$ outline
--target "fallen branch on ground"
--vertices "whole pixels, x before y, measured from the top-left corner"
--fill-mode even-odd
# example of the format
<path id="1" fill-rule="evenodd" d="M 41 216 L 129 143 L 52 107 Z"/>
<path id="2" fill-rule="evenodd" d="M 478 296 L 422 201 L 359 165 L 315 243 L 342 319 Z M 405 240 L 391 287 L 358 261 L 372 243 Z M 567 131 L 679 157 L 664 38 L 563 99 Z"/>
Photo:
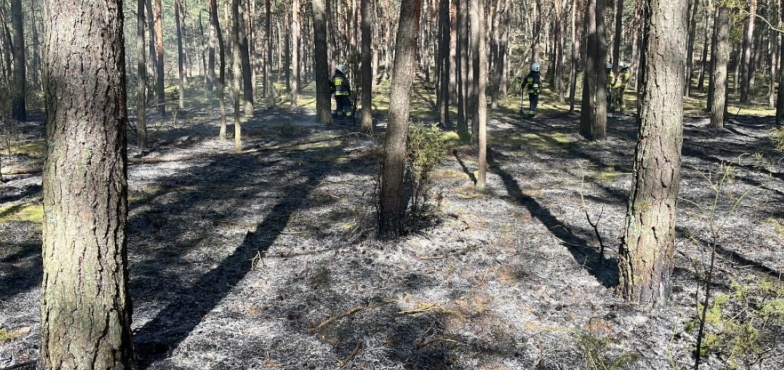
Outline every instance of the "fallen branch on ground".
<path id="1" fill-rule="evenodd" d="M 338 319 L 352 315 L 364 309 L 363 307 L 357 306 L 348 311 L 339 314 L 331 317 L 324 321 L 312 330 L 311 328 L 311 335 L 323 328 L 329 325 Z"/>
<path id="2" fill-rule="evenodd" d="M 361 343 L 360 341 L 354 349 L 349 357 L 342 361 L 338 367 L 337 366 L 336 370 L 341 370 L 353 360 L 362 349 L 363 347 L 362 341 Z"/>

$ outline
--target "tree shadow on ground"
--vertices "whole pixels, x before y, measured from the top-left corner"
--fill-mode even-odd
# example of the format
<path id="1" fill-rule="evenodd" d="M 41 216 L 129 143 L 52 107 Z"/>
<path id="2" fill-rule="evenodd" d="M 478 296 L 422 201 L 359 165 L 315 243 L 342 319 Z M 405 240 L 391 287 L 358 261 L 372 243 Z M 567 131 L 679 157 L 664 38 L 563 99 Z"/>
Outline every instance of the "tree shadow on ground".
<path id="1" fill-rule="evenodd" d="M 28 244 L 16 245 L 19 249 L 16 253 L 0 258 L 0 266 L 4 266 L 4 271 L 0 280 L 0 302 L 7 300 L 11 300 L 15 295 L 26 292 L 40 285 L 42 277 L 43 266 L 42 265 L 41 248 L 40 239 Z M 0 250 L 5 250 L 4 246 L 0 244 Z"/>
<path id="2" fill-rule="evenodd" d="M 532 216 L 537 219 L 555 236 L 561 240 L 579 264 L 585 266 L 590 273 L 596 277 L 598 281 L 606 287 L 612 287 L 617 284 L 619 276 L 617 265 L 613 259 L 607 260 L 594 249 L 588 246 L 588 241 L 572 232 L 569 228 L 555 217 L 552 213 L 533 198 L 524 194 L 519 185 L 512 175 L 502 169 L 495 159 L 497 155 L 492 149 L 488 148 L 488 164 L 491 170 L 501 178 L 509 194 L 521 205 L 528 209 Z"/>
<path id="3" fill-rule="evenodd" d="M 720 256 L 737 265 L 743 268 L 747 268 L 759 273 L 767 275 L 772 278 L 782 281 L 784 281 L 784 272 L 766 266 L 760 262 L 749 259 L 736 251 L 727 248 L 721 244 L 716 244 L 716 253 Z M 692 235 L 696 242 L 703 248 L 710 252 L 712 243 L 704 239 Z M 692 234 L 682 227 L 676 227 L 676 231 L 680 234 Z"/>
<path id="4" fill-rule="evenodd" d="M 183 289 L 178 295 L 185 297 L 201 297 L 201 299 L 178 300 L 171 302 L 150 321 L 145 324 L 135 335 L 136 346 L 141 368 L 145 368 L 155 361 L 164 358 L 169 349 L 174 348 L 199 324 L 204 316 L 214 308 L 251 269 L 253 258 L 258 255 L 263 256 L 277 237 L 282 232 L 291 216 L 302 204 L 308 193 L 308 189 L 316 185 L 319 174 L 312 172 L 307 174 L 306 187 L 288 188 L 288 196 L 273 207 L 262 223 L 253 231 L 248 231 L 242 243 L 231 255 L 189 287 Z M 175 321 L 180 322 L 177 331 L 172 331 L 168 324 Z M 205 294 L 205 290 L 209 290 L 212 294 Z"/>
<path id="5" fill-rule="evenodd" d="M 130 289 L 141 291 L 142 281 L 150 281 L 152 285 L 167 291 L 162 300 L 168 301 L 163 309 L 135 333 L 136 350 L 142 370 L 164 358 L 185 339 L 210 311 L 221 302 L 253 267 L 253 259 L 263 259 L 266 252 L 285 228 L 293 214 L 307 205 L 308 196 L 324 175 L 331 171 L 346 172 L 358 172 L 353 168 L 360 167 L 353 159 L 338 166 L 311 161 L 307 166 L 305 161 L 339 155 L 342 145 L 328 149 L 307 151 L 307 153 L 279 153 L 277 158 L 244 155 L 219 159 L 191 174 L 177 185 L 186 189 L 201 188 L 193 200 L 183 196 L 175 203 L 188 202 L 174 211 L 182 217 L 210 204 L 228 203 L 247 210 L 249 206 L 257 203 L 262 205 L 263 221 L 247 232 L 239 246 L 207 272 L 192 280 L 163 271 L 193 263 L 185 258 L 188 248 L 173 251 L 169 248 L 159 249 L 146 257 L 146 261 L 137 263 L 147 272 L 141 272 Z M 166 198 L 156 199 L 170 193 L 177 193 L 175 189 L 167 188 L 148 197 L 137 205 L 147 207 L 155 200 L 158 208 L 166 209 Z M 224 192 L 212 190 L 214 177 L 230 179 Z M 218 210 L 200 218 L 214 218 L 213 224 L 229 216 Z M 270 191 L 274 192 L 273 199 L 279 199 L 270 210 L 263 206 Z M 209 237 L 216 231 L 201 230 L 197 242 L 185 241 L 189 246 Z M 183 282 L 182 286 L 170 288 L 161 283 L 172 280 Z M 199 224 L 181 225 L 180 236 L 187 233 L 189 228 L 198 228 Z M 247 183 L 248 178 L 264 180 L 260 182 Z M 267 184 L 265 178 L 274 183 L 280 180 L 281 184 Z M 136 293 L 134 299 L 142 298 L 142 293 Z M 152 219 L 165 219 L 165 214 Z M 260 161 L 266 170 L 258 168 Z M 165 220 L 161 228 L 166 229 Z"/>

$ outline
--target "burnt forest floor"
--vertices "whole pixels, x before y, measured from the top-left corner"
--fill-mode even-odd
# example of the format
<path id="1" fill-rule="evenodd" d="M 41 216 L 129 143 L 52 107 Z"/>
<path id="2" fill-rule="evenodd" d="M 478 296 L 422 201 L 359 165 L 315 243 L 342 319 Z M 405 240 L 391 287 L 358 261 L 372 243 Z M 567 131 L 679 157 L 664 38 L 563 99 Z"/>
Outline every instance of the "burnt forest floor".
<path id="1" fill-rule="evenodd" d="M 216 140 L 219 118 L 211 111 L 186 111 L 165 120 L 150 118 L 151 152 L 141 153 L 130 145 L 128 241 L 135 349 L 141 369 L 691 369 L 696 338 L 694 323 L 714 240 L 718 252 L 712 286 L 722 305 L 712 305 L 713 320 L 706 330 L 712 339 L 703 362 L 703 369 L 743 368 L 776 369 L 783 368 L 780 273 L 784 270 L 784 165 L 769 141 L 772 117 L 734 116 L 724 131 L 709 131 L 706 117 L 686 117 L 672 299 L 666 307 L 651 309 L 624 302 L 613 293 L 618 279 L 616 252 L 623 227 L 638 125 L 630 115 L 609 117 L 609 140 L 589 143 L 578 135 L 579 116 L 548 112 L 533 120 L 521 118 L 512 110 L 493 110 L 489 124 L 490 163 L 486 191 L 476 192 L 473 185 L 477 154 L 467 146 L 456 147 L 435 170 L 430 209 L 397 241 L 382 241 L 375 237 L 377 186 L 382 137 L 360 134 L 357 127 L 317 125 L 312 110 L 264 110 L 244 124 L 244 152 L 234 152 L 232 142 Z M 5 175 L 0 204 L 0 370 L 37 359 L 40 336 L 39 301 L 42 270 L 40 217 L 42 198 L 40 160 L 28 154 L 5 155 L 1 165 L 25 174 Z M 20 141 L 32 143 L 43 136 L 43 118 L 19 125 Z M 375 118 L 376 132 L 384 134 L 384 116 Z M 722 163 L 731 164 L 732 176 L 722 179 Z M 744 347 L 732 338 L 757 345 Z M 758 333 L 745 339 L 740 333 Z"/>

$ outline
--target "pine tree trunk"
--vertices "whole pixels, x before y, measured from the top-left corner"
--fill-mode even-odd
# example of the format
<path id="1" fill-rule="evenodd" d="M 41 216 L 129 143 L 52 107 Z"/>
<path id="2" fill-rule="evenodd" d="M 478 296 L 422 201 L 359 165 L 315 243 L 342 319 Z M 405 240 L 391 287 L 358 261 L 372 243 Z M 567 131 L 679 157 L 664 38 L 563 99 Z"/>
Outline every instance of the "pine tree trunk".
<path id="1" fill-rule="evenodd" d="M 754 34 L 757 6 L 757 0 L 750 0 L 749 5 L 749 13 L 745 31 L 745 36 L 743 41 L 742 52 L 740 82 L 740 103 L 748 103 L 750 99 L 750 93 L 751 81 L 753 78 L 752 64 L 753 62 L 752 57 L 754 46 Z"/>
<path id="2" fill-rule="evenodd" d="M 619 70 L 620 54 L 622 36 L 623 22 L 624 0 L 616 0 L 615 19 L 615 29 L 612 56 L 612 65 L 616 75 Z"/>
<path id="3" fill-rule="evenodd" d="M 730 48 L 730 10 L 725 6 L 719 6 L 715 26 L 717 31 L 716 42 L 716 48 L 714 69 L 712 73 L 712 79 L 714 88 L 712 98 L 710 114 L 710 127 L 716 129 L 724 127 L 728 90 L 728 68 Z"/>
<path id="4" fill-rule="evenodd" d="M 779 49 L 779 73 L 777 78 L 779 87 L 777 92 L 776 111 L 776 125 L 780 127 L 784 124 L 784 87 L 784 64 L 784 37 L 780 37 L 781 43 Z M 779 14 L 780 17 L 779 20 L 784 20 L 784 5 L 780 4 L 779 9 L 780 13 Z"/>
<path id="5" fill-rule="evenodd" d="M 688 24 L 687 58 L 686 63 L 686 78 L 684 88 L 685 96 L 689 96 L 690 92 L 692 75 L 693 55 L 696 31 L 697 15 L 699 8 L 699 0 L 693 0 L 693 4 L 691 6 L 690 18 Z"/>
<path id="6" fill-rule="evenodd" d="M 43 223 L 43 274 L 41 300 L 41 341 L 39 365 L 43 369 L 132 369 L 134 365 L 131 328 L 131 303 L 128 290 L 127 229 L 127 170 L 126 135 L 127 115 L 122 6 L 120 1 L 107 1 L 98 6 L 75 0 L 44 0 L 45 28 L 44 32 L 46 117 L 47 160 L 44 166 L 43 179 L 45 217 Z"/>
<path id="7" fill-rule="evenodd" d="M 155 37 L 155 57 L 156 75 L 156 92 L 158 99 L 157 111 L 160 116 L 165 116 L 166 112 L 165 100 L 164 71 L 164 56 L 163 33 L 163 23 L 162 0 L 154 0 L 153 5 L 153 10 Z"/>
<path id="8" fill-rule="evenodd" d="M 477 110 L 478 142 L 478 174 L 476 187 L 479 191 L 484 190 L 486 183 L 487 161 L 487 110 L 486 87 L 488 78 L 487 67 L 487 61 L 486 24 L 484 8 L 482 4 L 478 4 L 478 14 L 476 27 L 478 31 L 478 48 L 477 52 L 478 56 Z M 479 0 L 473 0 L 478 3 Z"/>
<path id="9" fill-rule="evenodd" d="M 713 31 L 711 37 L 711 49 L 710 53 L 711 57 L 710 62 L 708 87 L 706 107 L 706 111 L 710 112 L 712 111 L 713 97 L 715 89 L 715 81 L 713 78 L 714 71 L 716 67 L 716 48 L 717 44 L 718 32 L 719 28 L 717 23 L 719 16 L 719 8 L 718 5 L 714 11 L 714 20 Z"/>
<path id="10" fill-rule="evenodd" d="M 372 56 L 371 44 L 372 42 L 371 38 L 372 34 L 370 12 L 371 0 L 366 0 L 361 2 L 361 68 L 362 96 L 361 97 L 362 101 L 361 122 L 362 131 L 366 133 L 373 133 L 372 116 L 372 84 L 373 80 L 371 60 Z"/>
<path id="11" fill-rule="evenodd" d="M 449 55 L 451 70 L 449 80 L 450 102 L 458 102 L 459 76 L 460 70 L 458 38 L 459 32 L 459 20 L 458 22 L 460 0 L 450 0 L 450 36 Z"/>
<path id="12" fill-rule="evenodd" d="M 291 39 L 291 48 L 292 52 L 291 59 L 291 66 L 293 73 L 291 84 L 290 99 L 292 108 L 298 106 L 298 98 L 300 86 L 300 52 L 300 32 L 301 28 L 300 19 L 300 4 L 299 0 L 292 0 L 292 16 Z"/>
<path id="13" fill-rule="evenodd" d="M 138 80 L 137 85 L 137 116 L 136 129 L 137 145 L 141 151 L 145 151 L 147 148 L 146 109 L 147 71 L 145 58 L 146 54 L 145 45 L 145 18 L 144 14 L 145 0 L 137 0 L 137 43 L 136 47 Z"/>
<path id="14" fill-rule="evenodd" d="M 178 62 L 178 78 L 179 76 L 178 106 L 180 109 L 184 109 L 185 86 L 185 74 L 184 70 L 185 58 L 183 48 L 183 34 L 181 14 L 182 12 L 182 0 L 175 0 L 175 10 L 176 32 L 177 40 Z"/>
<path id="15" fill-rule="evenodd" d="M 263 95 L 266 97 L 270 97 L 273 88 L 269 76 L 272 72 L 271 68 L 272 64 L 272 54 L 273 50 L 271 32 L 271 17 L 272 17 L 270 0 L 265 0 L 265 30 L 266 66 L 264 77 Z M 273 100 L 273 106 L 274 104 L 274 98 Z"/>
<path id="16" fill-rule="evenodd" d="M 216 82 L 218 89 L 218 94 L 220 110 L 220 117 L 221 125 L 219 133 L 219 140 L 227 140 L 227 128 L 225 102 L 225 74 L 226 70 L 225 63 L 225 51 L 223 35 L 221 31 L 220 23 L 217 10 L 217 0 L 209 0 L 208 6 L 209 8 L 211 35 L 215 34 L 216 43 L 218 48 L 219 66 L 219 74 Z"/>
<path id="17" fill-rule="evenodd" d="M 470 4 L 470 11 L 469 9 L 470 18 L 468 27 L 469 31 L 470 54 L 471 58 L 470 78 L 468 97 L 468 107 L 469 117 L 471 124 L 471 143 L 478 146 L 479 133 L 478 114 L 479 94 L 479 77 L 480 71 L 479 58 L 479 40 L 481 32 L 479 28 L 480 23 L 479 20 L 479 0 L 469 0 Z"/>
<path id="18" fill-rule="evenodd" d="M 449 0 L 439 0 L 438 17 L 439 21 L 438 26 L 438 37 L 437 72 L 439 73 L 438 80 L 438 88 L 437 109 L 439 113 L 439 121 L 443 127 L 450 129 L 451 125 L 449 121 L 449 105 L 450 101 L 449 97 L 449 85 L 451 65 L 450 64 L 450 52 L 449 45 L 451 44 L 450 35 L 450 30 L 451 26 L 449 16 Z"/>
<path id="19" fill-rule="evenodd" d="M 563 104 L 565 101 L 565 89 L 563 76 L 564 72 L 563 59 L 564 59 L 563 26 L 563 11 L 564 5 L 561 0 L 554 0 L 554 6 L 555 16 L 553 28 L 554 50 L 554 69 L 551 73 L 553 80 L 558 102 Z"/>
<path id="20" fill-rule="evenodd" d="M 231 17 L 232 21 L 231 34 L 232 68 L 232 83 L 234 134 L 234 146 L 236 151 L 242 151 L 242 138 L 240 112 L 240 107 L 242 83 L 243 78 L 241 64 L 240 27 L 241 29 L 240 0 L 231 0 Z"/>
<path id="21" fill-rule="evenodd" d="M 709 42 L 711 33 L 709 25 L 710 15 L 709 9 L 713 8 L 711 0 L 708 0 L 708 5 L 705 7 L 704 28 L 702 53 L 700 61 L 700 70 L 697 87 L 698 91 L 703 92 L 705 87 L 704 83 L 706 74 L 706 70 L 709 70 L 709 65 L 707 62 L 708 50 L 711 44 Z"/>
<path id="22" fill-rule="evenodd" d="M 468 52 L 468 0 L 454 0 L 459 1 L 458 16 L 458 38 L 457 42 L 458 48 L 458 67 L 456 72 L 458 73 L 458 90 L 457 111 L 458 117 L 457 132 L 460 137 L 466 140 L 469 136 L 469 131 L 468 122 L 469 118 L 468 107 L 468 98 L 469 94 L 468 87 L 469 83 L 467 78 L 469 73 Z"/>
<path id="23" fill-rule="evenodd" d="M 249 40 L 245 25 L 246 12 L 246 8 L 240 4 L 238 7 L 238 25 L 237 30 L 238 44 L 235 44 L 238 49 L 241 65 L 242 96 L 243 106 L 243 112 L 246 117 L 252 117 L 254 113 L 254 108 L 253 75 L 251 62 Z"/>
<path id="24" fill-rule="evenodd" d="M 683 110 L 683 91 L 687 29 L 686 0 L 652 0 L 647 6 L 642 47 L 644 62 L 640 70 L 643 77 L 640 95 L 641 102 L 640 127 L 635 154 L 631 191 L 627 209 L 624 234 L 619 252 L 619 292 L 625 299 L 642 304 L 656 306 L 665 304 L 669 297 L 675 247 L 675 219 L 680 176 Z"/>
<path id="25" fill-rule="evenodd" d="M 411 89 L 415 72 L 417 49 L 417 40 L 419 32 L 419 23 L 421 12 L 421 0 L 401 0 L 399 24 L 396 40 L 394 74 L 390 91 L 389 121 L 385 146 L 385 153 L 382 170 L 379 218 L 379 236 L 383 238 L 396 238 L 403 233 L 406 206 L 404 190 L 405 164 L 410 107 Z"/>
<path id="26" fill-rule="evenodd" d="M 776 101 L 776 86 L 775 81 L 777 80 L 778 72 L 777 65 L 778 67 L 778 55 L 779 51 L 778 48 L 780 44 L 778 40 L 780 36 L 778 33 L 772 30 L 768 30 L 768 61 L 769 67 L 768 102 L 768 109 L 774 110 L 776 106 L 775 99 Z M 769 16 L 775 19 L 779 18 L 778 6 L 777 2 L 771 4 L 772 8 L 768 13 Z"/>
<path id="27" fill-rule="evenodd" d="M 569 97 L 570 107 L 569 112 L 573 113 L 575 109 L 576 88 L 577 76 L 577 71 L 581 61 L 579 52 L 581 47 L 580 39 L 577 35 L 577 30 L 578 26 L 577 21 L 577 15 L 582 8 L 582 0 L 572 0 L 571 25 L 571 54 L 570 75 L 569 79 L 570 83 Z"/>
<path id="28" fill-rule="evenodd" d="M 13 31 L 13 46 L 12 50 L 14 62 L 13 75 L 13 84 L 11 90 L 11 117 L 16 120 L 23 122 L 27 120 L 26 101 L 26 67 L 25 44 L 23 21 L 23 13 L 21 0 L 11 0 L 11 16 Z"/>
<path id="29" fill-rule="evenodd" d="M 580 134 L 588 140 L 602 140 L 606 139 L 607 118 L 606 75 L 604 71 L 606 52 L 603 39 L 604 29 L 604 2 L 600 0 L 588 0 L 586 9 L 587 39 L 587 48 L 583 89 L 583 96 L 580 125 Z"/>
<path id="30" fill-rule="evenodd" d="M 312 5 L 314 34 L 314 64 L 316 83 L 316 107 L 318 122 L 325 124 L 332 124 L 329 81 L 330 81 L 327 59 L 327 38 L 326 15 L 326 0 L 313 0 Z"/>

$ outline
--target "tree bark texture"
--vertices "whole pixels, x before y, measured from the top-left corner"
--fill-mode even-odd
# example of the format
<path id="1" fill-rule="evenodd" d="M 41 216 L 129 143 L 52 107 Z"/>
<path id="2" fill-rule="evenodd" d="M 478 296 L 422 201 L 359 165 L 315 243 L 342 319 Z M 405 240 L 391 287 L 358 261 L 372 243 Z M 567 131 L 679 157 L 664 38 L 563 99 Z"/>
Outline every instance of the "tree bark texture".
<path id="1" fill-rule="evenodd" d="M 144 17 L 145 0 L 137 0 L 137 45 L 136 43 L 138 81 L 137 88 L 136 136 L 139 149 L 143 151 L 147 149 L 146 109 L 147 96 L 146 95 L 148 80 L 146 66 L 145 33 L 145 15 Z"/>
<path id="2" fill-rule="evenodd" d="M 208 4 L 209 8 L 211 34 L 215 34 L 216 43 L 218 48 L 219 66 L 219 74 L 216 83 L 218 87 L 218 95 L 220 108 L 221 124 L 219 135 L 220 140 L 226 140 L 227 136 L 227 127 L 225 107 L 225 78 L 226 67 L 225 54 L 225 45 L 218 15 L 216 0 L 209 0 Z"/>
<path id="3" fill-rule="evenodd" d="M 471 122 L 471 141 L 474 145 L 478 145 L 479 127 L 478 121 L 479 89 L 479 76 L 480 72 L 479 53 L 480 34 L 483 32 L 480 30 L 479 9 L 480 7 L 479 0 L 469 0 L 470 4 L 469 16 L 470 20 L 469 29 L 470 54 L 471 66 L 469 73 L 471 77 L 469 86 L 468 105 L 469 118 Z"/>
<path id="4" fill-rule="evenodd" d="M 183 12 L 182 7 L 182 0 L 175 0 L 175 20 L 177 40 L 178 64 L 178 79 L 179 83 L 178 96 L 178 106 L 181 110 L 185 108 L 185 56 L 183 48 L 183 20 L 181 17 Z"/>
<path id="5" fill-rule="evenodd" d="M 396 41 L 393 75 L 390 90 L 389 120 L 385 146 L 385 153 L 382 170 L 379 224 L 379 236 L 383 238 L 396 238 L 403 233 L 406 206 L 404 190 L 405 165 L 407 150 L 407 137 L 409 122 L 411 91 L 416 66 L 417 42 L 421 9 L 421 0 L 401 0 L 399 24 Z"/>
<path id="6" fill-rule="evenodd" d="M 468 101 L 472 91 L 469 91 L 470 82 L 469 77 L 469 55 L 468 50 L 469 36 L 468 32 L 469 24 L 468 6 L 469 0 L 454 0 L 459 1 L 458 16 L 458 38 L 457 42 L 458 48 L 458 67 L 456 72 L 459 74 L 458 79 L 458 107 L 457 111 L 458 115 L 457 132 L 461 138 L 469 138 L 469 133 L 468 122 L 470 118 L 469 106 Z"/>
<path id="7" fill-rule="evenodd" d="M 748 17 L 742 48 L 742 55 L 740 79 L 740 103 L 748 103 L 750 99 L 750 92 L 753 73 L 752 65 L 753 61 L 752 57 L 754 46 L 754 32 L 757 9 L 757 0 L 750 0 L 749 3 Z"/>
<path id="8" fill-rule="evenodd" d="M 232 79 L 233 111 L 234 133 L 234 146 L 236 151 L 241 151 L 242 147 L 242 138 L 240 112 L 241 93 L 243 78 L 241 64 L 240 29 L 241 25 L 240 6 L 240 0 L 231 0 L 231 7 L 232 23 L 231 30 L 232 74 Z"/>
<path id="9" fill-rule="evenodd" d="M 581 44 L 580 39 L 577 35 L 577 30 L 578 26 L 577 21 L 577 15 L 582 8 L 582 0 L 572 0 L 571 25 L 571 45 L 572 43 L 570 74 L 569 79 L 570 83 L 569 96 L 570 107 L 569 112 L 574 113 L 576 91 L 577 71 L 581 61 L 580 54 Z"/>
<path id="10" fill-rule="evenodd" d="M 623 20 L 624 0 L 616 0 L 615 19 L 615 29 L 612 56 L 612 63 L 613 69 L 617 75 L 618 71 L 619 71 L 620 53 L 623 25 Z"/>
<path id="11" fill-rule="evenodd" d="M 488 78 L 486 23 L 484 6 L 479 3 L 478 10 L 478 23 L 474 25 L 477 29 L 478 43 L 478 48 L 477 52 L 478 56 L 477 97 L 477 111 L 476 115 L 477 119 L 478 134 L 477 146 L 478 160 L 478 174 L 476 186 L 478 190 L 484 190 L 486 183 L 487 161 L 487 106 L 486 89 Z"/>
<path id="12" fill-rule="evenodd" d="M 331 109 L 331 96 L 329 84 L 330 79 L 327 58 L 327 35 L 326 12 L 326 0 L 313 0 L 312 5 L 313 18 L 314 52 L 313 56 L 316 81 L 316 111 L 318 122 L 325 124 L 332 124 Z"/>
<path id="13" fill-rule="evenodd" d="M 625 230 L 619 252 L 619 292 L 625 299 L 647 305 L 661 305 L 667 302 L 670 292 L 670 277 L 673 265 L 676 209 L 680 178 L 683 110 L 683 93 L 686 41 L 686 0 L 653 0 L 647 3 L 643 42 L 644 66 L 641 70 L 643 81 L 641 95 L 640 129 L 636 146 L 631 191 L 626 215 Z"/>
<path id="14" fill-rule="evenodd" d="M 776 125 L 781 126 L 784 122 L 784 87 L 784 64 L 784 37 L 781 37 L 780 39 L 782 43 L 779 49 L 779 66 L 778 70 L 779 74 L 777 78 L 779 87 L 777 92 L 776 111 Z M 784 6 L 780 6 L 780 19 L 784 21 Z"/>
<path id="15" fill-rule="evenodd" d="M 438 47 L 436 64 L 438 73 L 437 109 L 439 113 L 439 121 L 443 127 L 450 128 L 449 115 L 449 79 L 451 67 L 450 62 L 450 34 L 449 0 L 438 0 Z"/>
<path id="16" fill-rule="evenodd" d="M 11 14 L 13 31 L 13 45 L 12 50 L 14 59 L 13 78 L 13 87 L 11 90 L 11 98 L 12 102 L 11 111 L 11 115 L 13 119 L 23 122 L 27 120 L 26 103 L 26 67 L 25 44 L 23 20 L 22 4 L 21 0 L 11 0 Z"/>
<path id="17" fill-rule="evenodd" d="M 714 69 L 712 72 L 713 90 L 710 112 L 710 127 L 716 129 L 724 127 L 728 89 L 728 68 L 730 49 L 730 11 L 728 7 L 724 6 L 719 6 L 715 23 L 716 31 L 716 45 L 714 57 Z"/>
<path id="18" fill-rule="evenodd" d="M 693 65 L 693 54 L 696 37 L 697 16 L 699 8 L 699 0 L 693 0 L 693 4 L 690 5 L 690 13 L 688 25 L 688 36 L 687 49 L 686 72 L 685 74 L 686 78 L 684 86 L 685 96 L 689 96 L 690 94 Z"/>
<path id="19" fill-rule="evenodd" d="M 165 101 L 166 100 L 164 82 L 164 56 L 163 33 L 163 21 L 162 0 L 153 0 L 153 11 L 155 35 L 155 47 L 156 83 L 156 92 L 158 100 L 157 111 L 160 116 L 165 116 L 166 112 Z"/>
<path id="20" fill-rule="evenodd" d="M 254 97 L 252 71 L 248 33 L 245 27 L 245 18 L 247 17 L 245 7 L 240 4 L 238 8 L 238 42 L 237 46 L 240 54 L 242 85 L 242 91 L 243 111 L 245 116 L 252 117 L 254 113 Z"/>
<path id="21" fill-rule="evenodd" d="M 364 0 L 361 4 L 361 82 L 362 84 L 361 89 L 362 93 L 361 100 L 362 104 L 361 117 L 361 123 L 362 131 L 368 133 L 373 133 L 372 114 L 372 80 L 373 82 L 371 59 L 372 58 L 371 39 L 372 33 L 370 13 L 370 7 L 373 1 L 369 0 Z"/>
<path id="22" fill-rule="evenodd" d="M 45 0 L 44 77 L 47 114 L 46 122 L 47 154 L 43 177 L 45 215 L 43 225 L 43 271 L 41 309 L 41 344 L 39 365 L 44 369 L 131 369 L 133 365 L 131 330 L 131 303 L 128 292 L 128 267 L 126 243 L 127 215 L 127 172 L 126 133 L 127 117 L 122 5 L 120 1 L 93 3 L 74 0 Z"/>
<path id="23" fill-rule="evenodd" d="M 300 45 L 300 33 L 301 27 L 299 14 L 300 10 L 300 4 L 299 0 L 292 0 L 292 7 L 291 44 L 291 66 L 293 74 L 291 81 L 290 101 L 292 107 L 298 106 L 298 100 L 300 81 L 300 75 L 299 71 L 300 57 L 299 49 Z"/>
<path id="24" fill-rule="evenodd" d="M 588 0 L 585 15 L 587 27 L 587 48 L 583 88 L 583 96 L 580 125 L 580 134 L 588 140 L 606 140 L 607 116 L 606 81 L 605 65 L 606 51 L 603 40 L 604 30 L 604 2 L 600 0 Z"/>

